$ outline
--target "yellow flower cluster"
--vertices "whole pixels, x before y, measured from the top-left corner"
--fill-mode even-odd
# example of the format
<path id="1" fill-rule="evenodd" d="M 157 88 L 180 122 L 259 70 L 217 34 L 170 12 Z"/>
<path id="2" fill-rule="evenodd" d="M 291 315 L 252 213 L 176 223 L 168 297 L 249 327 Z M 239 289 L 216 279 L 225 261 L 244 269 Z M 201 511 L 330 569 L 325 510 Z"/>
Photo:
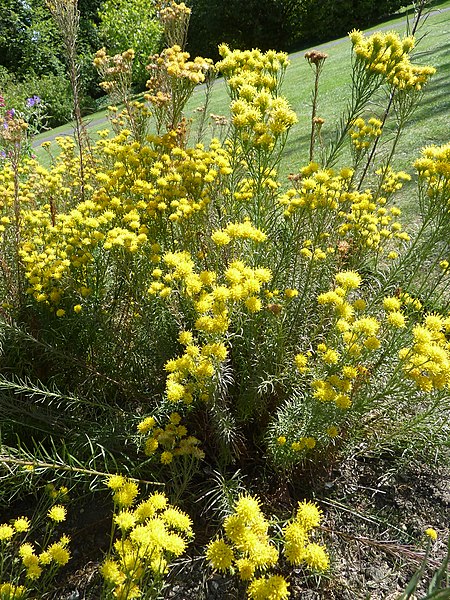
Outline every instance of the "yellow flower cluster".
<path id="1" fill-rule="evenodd" d="M 401 297 L 392 296 L 388 296 L 383 299 L 383 307 L 386 313 L 386 321 L 388 325 L 395 328 L 400 329 L 404 328 L 406 325 L 406 317 L 401 311 L 402 305 L 402 301 Z"/>
<path id="2" fill-rule="evenodd" d="M 191 403 L 196 395 L 202 399 L 209 399 L 208 388 L 219 364 L 227 358 L 227 350 L 221 339 L 228 330 L 230 323 L 230 312 L 236 304 L 244 305 L 248 313 L 259 312 L 262 308 L 262 301 L 260 297 L 264 285 L 270 281 L 271 273 L 269 269 L 248 267 L 240 260 L 232 261 L 223 274 L 224 282 L 220 283 L 215 271 L 206 271 L 196 272 L 195 263 L 188 252 L 171 252 L 164 255 L 161 261 L 167 270 L 166 274 L 161 268 L 153 270 L 154 280 L 149 289 L 149 294 L 167 298 L 175 289 L 183 297 L 191 302 L 196 315 L 195 328 L 207 341 L 203 344 L 193 343 L 194 338 L 192 332 L 181 332 L 179 342 L 186 347 L 183 355 L 167 362 L 165 368 L 169 373 L 166 384 L 166 393 L 169 401 Z"/>
<path id="3" fill-rule="evenodd" d="M 74 140 L 63 141 L 63 137 L 55 139 L 61 151 L 60 159 L 65 161 L 64 167 L 58 166 L 49 171 L 34 160 L 29 159 L 24 161 L 20 170 L 20 178 L 18 184 L 18 204 L 22 212 L 33 209 L 37 206 L 42 210 L 42 215 L 50 221 L 59 206 L 66 206 L 71 201 L 73 193 L 77 188 L 79 166 L 74 156 Z M 0 233 L 6 231 L 12 223 L 14 196 L 14 174 L 9 164 L 5 164 L 0 171 Z M 19 220 L 22 221 L 22 213 Z"/>
<path id="4" fill-rule="evenodd" d="M 285 137 L 290 129 L 297 121 L 296 113 L 291 109 L 287 100 L 281 96 L 273 98 L 269 92 L 264 90 L 258 91 L 256 87 L 246 84 L 239 89 L 238 98 L 231 103 L 230 107 L 233 125 L 239 133 L 240 138 L 245 146 L 268 151 L 272 149 L 280 136 Z"/>
<path id="5" fill-rule="evenodd" d="M 250 219 L 246 218 L 243 223 L 230 223 L 223 229 L 214 231 L 211 238 L 215 244 L 220 246 L 229 244 L 234 239 L 248 239 L 257 242 L 264 242 L 267 238 L 266 234 L 251 224 Z"/>
<path id="6" fill-rule="evenodd" d="M 0 598 L 3 600 L 20 600 L 27 597 L 27 590 L 25 586 L 19 585 L 15 585 L 11 583 L 0 583 Z"/>
<path id="7" fill-rule="evenodd" d="M 326 259 L 329 255 L 333 255 L 335 253 L 335 249 L 333 246 L 323 247 L 319 244 L 315 245 L 311 239 L 307 239 L 302 242 L 303 247 L 301 248 L 299 253 L 302 257 L 306 259 L 310 259 L 313 261 L 322 261 Z M 322 240 L 328 238 L 329 234 L 326 233 L 321 236 Z"/>
<path id="8" fill-rule="evenodd" d="M 315 448 L 316 444 L 316 439 L 313 437 L 303 437 L 291 443 L 291 449 L 295 452 L 299 452 L 306 449 L 311 450 Z M 280 442 L 280 438 L 278 438 L 278 442 Z"/>
<path id="9" fill-rule="evenodd" d="M 284 139 L 288 131 L 297 121 L 296 115 L 285 98 L 278 95 L 279 87 L 288 62 L 285 54 L 272 51 L 263 54 L 258 50 L 247 51 L 231 50 L 224 44 L 218 48 L 223 60 L 216 64 L 216 68 L 223 73 L 229 87 L 232 99 L 230 107 L 233 124 L 244 147 L 268 151 L 272 149 L 280 137 Z"/>
<path id="10" fill-rule="evenodd" d="M 232 50 L 225 44 L 219 45 L 219 53 L 222 58 L 222 60 L 216 64 L 216 69 L 223 74 L 230 88 L 232 98 L 234 98 L 237 90 L 248 84 L 259 90 L 267 90 L 272 92 L 280 87 L 286 69 L 289 64 L 288 55 L 282 52 L 270 51 L 263 53 L 257 49 L 241 51 L 239 50 Z"/>
<path id="11" fill-rule="evenodd" d="M 206 557 L 214 568 L 220 571 L 227 571 L 235 567 L 242 581 L 251 581 L 258 570 L 265 569 L 272 567 L 277 563 L 279 555 L 276 547 L 272 544 L 268 533 L 269 525 L 260 508 L 259 500 L 249 495 L 241 495 L 234 505 L 234 512 L 225 519 L 223 526 L 226 538 L 219 538 L 209 543 L 207 548 Z"/>
<path id="12" fill-rule="evenodd" d="M 152 75 L 147 82 L 149 93 L 145 95 L 145 99 L 153 105 L 158 129 L 164 124 L 168 130 L 175 129 L 180 122 L 184 106 L 191 95 L 196 85 L 205 81 L 206 74 L 213 69 L 213 61 L 198 56 L 191 62 L 189 53 L 182 51 L 180 45 L 176 44 L 151 57 L 147 68 Z"/>
<path id="13" fill-rule="evenodd" d="M 337 285 L 333 290 L 319 294 L 318 299 L 318 304 L 333 307 L 337 319 L 335 326 L 341 338 L 338 344 L 342 346 L 342 350 L 338 350 L 324 343 L 317 344 L 317 368 L 325 372 L 326 376 L 313 379 L 311 383 L 314 398 L 322 402 L 333 402 L 340 410 L 348 410 L 352 404 L 352 394 L 356 378 L 360 376 L 364 369 L 363 365 L 359 361 L 363 361 L 367 354 L 377 350 L 381 344 L 378 334 L 381 324 L 377 319 L 371 316 L 358 315 L 354 312 L 364 310 L 366 303 L 359 300 L 351 303 L 348 297 L 351 290 L 357 289 L 360 285 L 361 279 L 358 273 L 351 271 L 337 273 L 335 278 Z"/>
<path id="14" fill-rule="evenodd" d="M 447 214 L 450 202 L 450 142 L 441 146 L 434 145 L 423 148 L 421 152 L 422 156 L 414 162 L 414 166 L 418 173 L 420 185 L 425 187 L 427 196 L 432 200 L 439 203 L 439 208 Z"/>
<path id="15" fill-rule="evenodd" d="M 321 169 L 317 163 L 312 162 L 307 166 L 302 168 L 300 172 L 300 176 L 298 185 L 280 196 L 279 201 L 281 205 L 285 207 L 284 213 L 285 217 L 290 217 L 297 211 L 303 209 L 311 211 L 326 208 L 336 211 L 343 202 L 348 198 L 351 181 L 354 172 L 350 169 L 343 169 L 339 175 L 335 175 L 332 170 Z"/>
<path id="16" fill-rule="evenodd" d="M 402 230 L 401 224 L 392 218 L 400 216 L 400 211 L 396 206 L 389 209 L 385 207 L 387 200 L 384 196 L 374 199 L 371 190 L 357 191 L 352 184 L 353 170 L 346 168 L 342 169 L 338 176 L 333 171 L 321 169 L 317 163 L 311 163 L 301 170 L 298 186 L 290 189 L 279 197 L 280 204 L 285 207 L 284 214 L 288 219 L 296 214 L 303 215 L 305 211 L 321 211 L 328 210 L 333 214 L 334 228 L 340 238 L 349 238 L 352 245 L 356 245 L 360 248 L 368 248 L 379 251 L 383 248 L 387 241 L 392 239 L 409 240 L 408 234 Z M 316 256 L 305 244 L 305 249 L 300 252 L 305 258 L 325 258 L 326 254 L 320 247 Z M 321 216 L 321 223 L 325 217 Z M 398 180 L 403 176 L 399 175 Z"/>
<path id="17" fill-rule="evenodd" d="M 148 132 L 149 120 L 151 114 L 147 104 L 137 100 L 129 101 L 126 97 L 119 100 L 125 102 L 125 107 L 120 111 L 117 106 L 112 105 L 108 106 L 108 117 L 114 131 L 118 136 L 123 129 L 129 129 L 134 140 L 140 141 L 144 141 Z M 97 131 L 100 138 L 108 138 L 110 133 L 108 129 Z"/>
<path id="18" fill-rule="evenodd" d="M 338 229 L 340 236 L 350 238 L 355 246 L 369 248 L 378 252 L 384 249 L 389 240 L 409 241 L 410 237 L 403 229 L 399 221 L 395 220 L 401 213 L 400 209 L 396 207 L 386 208 L 385 205 L 387 201 L 386 197 L 381 196 L 374 199 L 370 189 L 363 192 L 352 191 L 348 194 L 346 200 L 350 202 L 350 208 L 342 211 L 338 214 L 344 222 Z"/>
<path id="19" fill-rule="evenodd" d="M 241 495 L 234 505 L 234 512 L 223 521 L 225 536 L 210 542 L 207 548 L 206 557 L 214 568 L 220 571 L 237 571 L 242 581 L 248 582 L 247 598 L 261 600 L 277 599 L 282 600 L 289 598 L 288 584 L 283 577 L 276 575 L 261 576 L 261 572 L 275 566 L 279 557 L 278 551 L 272 543 L 268 532 L 269 524 L 261 512 L 259 500 L 249 495 Z M 308 502 L 299 502 L 298 509 L 294 519 L 283 528 L 283 537 L 284 553 L 287 561 L 294 566 L 304 564 L 315 571 L 325 571 L 329 565 L 328 555 L 324 546 L 311 542 L 310 536 L 313 529 L 319 526 L 323 515 L 314 503 Z"/>
<path id="20" fill-rule="evenodd" d="M 110 167 L 96 172 L 94 167 L 86 169 L 88 177 L 85 181 L 85 200 L 71 207 L 71 196 L 79 180 L 78 167 L 74 167 L 73 145 L 61 140 L 65 153 L 53 169 L 37 168 L 21 186 L 20 195 L 23 199 L 21 247 L 19 252 L 29 284 L 27 292 L 62 316 L 76 306 L 82 307 L 84 299 L 90 295 L 95 283 L 94 256 L 98 249 L 134 253 L 148 245 L 150 233 L 157 239 L 164 235 L 168 221 L 174 223 L 183 221 L 204 210 L 209 203 L 218 177 L 229 172 L 228 154 L 214 140 L 209 151 L 200 146 L 185 150 L 177 147 L 172 135 L 153 139 L 153 148 L 142 146 L 136 142 L 130 143 L 127 130 L 112 140 L 99 140 L 97 148 L 104 163 L 112 162 Z M 6 170 L 0 185 L 5 192 L 4 210 L 9 212 L 14 192 L 12 173 Z M 68 281 L 74 295 L 72 307 L 64 305 L 64 296 Z M 150 248 L 150 260 L 158 262 L 159 246 L 155 242 Z M 47 199 L 56 197 L 61 204 L 53 210 Z M 46 197 L 40 208 L 26 209 L 32 203 L 37 202 Z M 2 227 L 8 226 L 5 219 Z"/>
<path id="21" fill-rule="evenodd" d="M 181 424 L 181 416 L 177 413 L 172 413 L 169 418 L 169 421 L 164 428 L 156 427 L 157 423 L 154 417 L 148 417 L 139 423 L 137 428 L 139 433 L 143 435 L 151 434 L 145 441 L 144 449 L 146 456 L 152 456 L 161 448 L 160 460 L 162 464 L 169 464 L 173 461 L 174 457 L 181 456 L 192 456 L 197 459 L 204 459 L 204 452 L 199 448 L 200 440 L 193 436 L 188 436 L 187 428 Z"/>
<path id="22" fill-rule="evenodd" d="M 361 286 L 361 276 L 355 271 L 343 271 L 336 274 L 334 289 L 320 294 L 317 299 L 319 305 L 326 306 L 333 310 L 334 318 L 331 331 L 327 336 L 327 343 L 321 341 L 316 347 L 315 352 L 297 353 L 294 360 L 297 370 L 302 375 L 309 374 L 312 397 L 322 403 L 333 403 L 325 419 L 343 420 L 339 413 L 351 407 L 357 394 L 365 394 L 364 385 L 370 383 L 373 354 L 385 344 L 392 344 L 394 339 L 401 340 L 407 330 L 409 319 L 422 308 L 421 303 L 405 292 L 383 298 L 384 318 L 377 318 L 366 312 L 366 302 L 361 298 L 351 298 L 352 292 Z M 422 324 L 415 325 L 412 329 L 413 344 L 398 351 L 404 378 L 414 381 L 418 388 L 427 393 L 450 386 L 450 343 L 447 336 L 450 331 L 450 318 L 437 314 L 427 314 Z M 302 451 L 316 447 L 315 437 L 304 437 L 292 442 L 293 431 L 283 428 L 275 446 L 296 451 Z M 332 424 L 327 427 L 326 434 L 333 439 L 339 434 L 339 428 Z M 320 439 L 320 433 L 316 434 L 313 424 L 314 435 Z"/>
<path id="23" fill-rule="evenodd" d="M 412 36 L 405 37 L 401 39 L 396 32 L 391 31 L 386 33 L 377 32 L 367 38 L 360 30 L 353 30 L 349 35 L 357 61 L 361 62 L 367 71 L 375 75 L 382 76 L 393 87 L 402 90 L 420 90 L 435 72 L 434 67 L 414 65 L 411 63 L 409 54 L 416 42 Z"/>
<path id="24" fill-rule="evenodd" d="M 310 350 L 296 354 L 293 361 L 299 377 L 301 394 L 310 405 L 313 414 L 320 416 L 309 420 L 294 413 L 289 413 L 290 407 L 280 414 L 271 431 L 271 450 L 275 458 L 285 464 L 297 462 L 299 456 L 339 436 L 349 418 L 349 410 L 354 404 L 359 411 L 362 402 L 369 400 L 375 384 L 373 365 L 380 366 L 389 354 L 389 347 L 401 347 L 411 326 L 409 321 L 415 321 L 422 306 L 418 300 L 402 291 L 383 299 L 383 311 L 378 305 L 372 313 L 358 291 L 363 280 L 357 271 L 342 271 L 335 274 L 335 288 L 317 295 L 318 306 L 326 307 L 319 322 L 326 324 L 319 343 L 310 345 Z M 414 327 L 412 335 L 422 337 L 412 347 L 401 350 L 400 355 L 403 365 L 394 364 L 393 377 L 414 379 L 423 390 L 442 389 L 449 381 L 449 344 L 446 338 L 450 329 L 450 318 L 436 315 L 428 315 L 424 325 Z"/>
<path id="25" fill-rule="evenodd" d="M 203 400 L 209 400 L 209 389 L 218 366 L 225 358 L 227 354 L 226 346 L 219 342 L 218 343 L 206 344 L 202 347 L 192 344 L 187 345 L 184 353 L 181 357 L 169 360 L 164 367 L 169 373 L 166 382 L 166 393 L 167 399 L 171 402 L 183 402 L 190 405 L 196 397 Z"/>
<path id="26" fill-rule="evenodd" d="M 182 555 L 186 548 L 188 540 L 193 537 L 192 522 L 188 515 L 168 503 L 166 496 L 161 493 L 154 493 L 133 508 L 138 492 L 137 485 L 119 475 L 112 475 L 106 484 L 116 495 L 132 484 L 136 492 L 131 500 L 114 515 L 114 522 L 120 534 L 113 544 L 113 553 L 108 555 L 100 569 L 107 587 L 113 594 L 115 598 L 141 598 L 141 590 L 151 585 L 153 579 L 161 580 L 167 570 L 170 559 Z"/>
<path id="27" fill-rule="evenodd" d="M 114 140 L 103 141 L 103 152 L 114 160 L 112 168 L 98 175 L 98 189 L 95 194 L 95 198 L 109 208 L 126 213 L 131 210 L 138 210 L 141 219 L 164 216 L 173 222 L 189 217 L 204 208 L 209 202 L 212 185 L 219 175 L 225 175 L 231 172 L 227 151 L 223 150 L 217 140 L 212 140 L 209 151 L 199 144 L 193 148 L 183 149 L 178 146 L 176 132 L 171 132 L 161 137 L 154 136 L 150 138 L 151 146 L 142 146 L 136 143 L 130 144 L 125 131 Z"/>
<path id="28" fill-rule="evenodd" d="M 360 117 L 355 119 L 349 132 L 350 137 L 357 152 L 367 150 L 373 141 L 382 134 L 382 122 L 375 118 L 370 118 L 367 123 L 363 118 Z"/>
<path id="29" fill-rule="evenodd" d="M 299 502 L 297 512 L 294 519 L 286 525 L 283 531 L 284 539 L 284 553 L 288 562 L 293 565 L 297 566 L 303 563 L 315 571 L 324 571 L 328 569 L 329 565 L 329 558 L 327 553 L 325 547 L 311 541 L 310 538 L 312 530 L 320 525 L 322 518 L 322 511 L 313 503 L 304 501 Z"/>
<path id="30" fill-rule="evenodd" d="M 40 578 L 46 566 L 51 565 L 50 569 L 54 574 L 55 568 L 66 565 L 70 558 L 70 552 L 67 547 L 70 539 L 64 534 L 57 543 L 48 544 L 49 539 L 46 539 L 45 546 L 40 552 L 36 552 L 33 544 L 27 542 L 19 545 L 18 554 L 21 564 L 26 568 L 25 577 L 31 581 L 36 580 Z M 1 552 L 5 555 L 9 553 L 9 545 L 12 549 L 20 543 L 18 539 L 20 535 L 29 531 L 31 526 L 30 520 L 26 517 L 19 517 L 13 520 L 11 524 L 0 524 L 0 543 L 3 547 Z M 26 589 L 21 586 L 15 587 L 8 583 L 0 584 L 0 598 L 20 598 Z M 65 509 L 61 506 L 54 506 L 48 513 L 48 517 L 50 521 L 61 521 L 65 519 Z M 63 518 L 54 518 L 58 515 L 52 510 L 55 509 L 57 513 L 60 508 L 64 510 Z M 17 595 L 8 596 L 7 593 L 12 593 L 16 590 Z M 3 596 L 2 585 L 5 594 Z"/>
<path id="31" fill-rule="evenodd" d="M 233 192 L 233 197 L 237 202 L 249 205 L 251 200 L 255 197 L 258 192 L 257 189 L 258 185 L 255 179 L 251 177 L 243 177 L 237 184 Z M 281 184 L 277 180 L 277 174 L 275 169 L 266 169 L 261 174 L 264 180 L 265 193 L 272 193 L 275 195 Z M 229 152 L 233 152 L 231 148 Z"/>
<path id="32" fill-rule="evenodd" d="M 415 325 L 412 331 L 413 337 L 413 345 L 400 349 L 399 356 L 403 364 L 404 376 L 413 381 L 421 391 L 430 392 L 450 386 L 450 343 L 447 338 L 450 331 L 450 317 L 445 318 L 437 314 L 427 314 L 421 324 Z"/>
<path id="33" fill-rule="evenodd" d="M 284 578 L 280 575 L 270 575 L 272 576 L 255 578 L 250 584 L 248 588 L 248 598 L 254 600 L 284 600 L 289 598 L 288 584 Z"/>
<path id="34" fill-rule="evenodd" d="M 411 180 L 411 176 L 403 171 L 395 172 L 390 166 L 386 169 L 378 169 L 375 174 L 382 175 L 383 179 L 381 189 L 387 194 L 392 194 L 399 190 L 404 186 L 402 182 Z"/>
<path id="35" fill-rule="evenodd" d="M 196 57 L 193 61 L 189 61 L 190 55 L 182 50 L 179 45 L 164 49 L 161 54 L 151 57 L 152 62 L 149 65 L 149 70 L 164 70 L 167 75 L 172 79 L 174 84 L 178 86 L 183 79 L 194 86 L 205 81 L 205 74 L 212 66 L 212 60 L 200 57 Z M 152 90 L 156 81 L 150 79 L 146 86 Z"/>
<path id="36" fill-rule="evenodd" d="M 57 566 L 65 566 L 70 559 L 70 552 L 67 547 L 69 540 L 68 536 L 62 535 L 59 541 L 48 546 L 41 552 L 37 554 L 31 543 L 24 543 L 19 547 L 18 552 L 22 563 L 26 570 L 26 579 L 35 580 L 40 578 L 43 572 L 43 567 L 53 564 Z"/>

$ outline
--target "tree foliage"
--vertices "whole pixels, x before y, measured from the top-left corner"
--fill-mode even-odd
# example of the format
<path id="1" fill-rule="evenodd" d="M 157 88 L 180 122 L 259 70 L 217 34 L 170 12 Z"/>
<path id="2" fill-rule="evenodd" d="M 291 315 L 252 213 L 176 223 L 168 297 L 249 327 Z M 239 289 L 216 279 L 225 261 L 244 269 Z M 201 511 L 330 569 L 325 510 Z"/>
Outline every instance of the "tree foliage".
<path id="1" fill-rule="evenodd" d="M 2 10 L 0 14 L 0 64 L 19 77 L 24 78 L 31 72 L 37 75 L 45 75 L 49 73 L 61 73 L 64 69 L 64 54 L 61 48 L 60 38 L 44 0 L 2 0 Z M 93 50 L 98 48 L 99 43 L 96 25 L 97 18 L 97 11 L 100 5 L 100 0 L 79 0 L 78 7 L 80 11 L 80 36 L 78 42 L 80 54 L 92 54 Z"/>
<path id="2" fill-rule="evenodd" d="M 239 0 L 228 0 L 225 4 L 220 0 L 189 0 L 188 4 L 192 9 L 191 23 L 187 49 L 192 53 L 218 58 L 217 45 L 224 41 L 234 48 L 249 49 L 257 47 L 263 50 L 271 48 L 288 51 L 293 50 L 307 43 L 315 43 L 343 35 L 355 27 L 363 27 L 385 16 L 393 13 L 408 2 L 404 0 L 306 0 L 247 0 L 244 4 Z"/>
<path id="3" fill-rule="evenodd" d="M 135 71 L 134 75 L 136 84 L 143 86 L 148 78 L 148 74 L 145 68 L 148 62 L 148 57 L 158 51 L 161 38 L 161 29 L 156 14 L 156 9 L 154 1 L 142 0 L 106 0 L 99 11 L 100 23 L 99 30 L 102 42 L 110 54 L 115 54 L 123 52 L 130 48 L 135 50 Z"/>

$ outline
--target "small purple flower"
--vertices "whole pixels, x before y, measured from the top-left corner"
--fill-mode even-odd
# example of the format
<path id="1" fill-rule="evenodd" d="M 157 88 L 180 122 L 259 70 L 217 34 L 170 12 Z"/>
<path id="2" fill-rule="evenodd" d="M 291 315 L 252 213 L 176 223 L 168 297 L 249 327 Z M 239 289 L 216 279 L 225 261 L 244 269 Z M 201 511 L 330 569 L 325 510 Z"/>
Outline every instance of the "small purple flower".
<path id="1" fill-rule="evenodd" d="M 7 158 L 6 157 L 6 152 L 4 151 L 0 151 L 0 157 L 3 159 Z"/>
<path id="2" fill-rule="evenodd" d="M 27 99 L 26 103 L 29 108 L 33 107 L 41 102 L 41 98 L 35 95 L 34 96 Z"/>
<path id="3" fill-rule="evenodd" d="M 12 108 L 6 111 L 6 118 L 9 119 L 13 119 L 15 115 L 15 110 L 16 109 Z"/>

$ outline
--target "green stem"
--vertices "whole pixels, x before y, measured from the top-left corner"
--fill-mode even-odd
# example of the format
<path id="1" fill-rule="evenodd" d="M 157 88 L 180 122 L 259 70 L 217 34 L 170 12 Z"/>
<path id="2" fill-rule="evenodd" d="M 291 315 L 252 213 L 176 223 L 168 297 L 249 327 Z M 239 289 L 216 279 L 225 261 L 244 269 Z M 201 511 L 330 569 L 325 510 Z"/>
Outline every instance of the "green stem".
<path id="1" fill-rule="evenodd" d="M 72 466 L 68 465 L 59 465 L 55 463 L 49 463 L 41 461 L 35 461 L 19 459 L 5 456 L 0 456 L 0 464 L 9 464 L 25 466 L 36 468 L 45 468 L 64 471 L 67 472 L 80 473 L 88 475 L 107 477 L 111 474 L 95 470 Z M 150 485 L 163 486 L 166 484 L 158 482 L 143 480 L 129 477 L 130 480 L 141 484 Z"/>

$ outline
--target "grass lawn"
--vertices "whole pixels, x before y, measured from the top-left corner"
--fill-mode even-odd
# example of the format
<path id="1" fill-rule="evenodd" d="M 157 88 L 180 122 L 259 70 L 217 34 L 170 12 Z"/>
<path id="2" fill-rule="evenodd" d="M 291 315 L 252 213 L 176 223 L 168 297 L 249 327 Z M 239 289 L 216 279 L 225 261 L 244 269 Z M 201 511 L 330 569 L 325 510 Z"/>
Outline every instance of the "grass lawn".
<path id="1" fill-rule="evenodd" d="M 405 129 L 397 150 L 395 167 L 412 172 L 411 165 L 423 145 L 446 143 L 449 139 L 450 125 L 450 63 L 450 11 L 445 11 L 450 5 L 450 0 L 434 3 L 433 14 L 423 21 L 416 37 L 420 40 L 414 54 L 415 61 L 421 64 L 431 64 L 437 68 L 437 72 L 423 94 L 422 103 Z M 291 64 L 287 71 L 283 91 L 298 115 L 299 123 L 292 128 L 283 157 L 280 173 L 282 181 L 290 173 L 295 173 L 308 161 L 311 97 L 313 78 L 312 70 L 303 57 L 306 49 L 291 55 Z M 320 85 L 319 115 L 325 119 L 323 130 L 324 141 L 331 136 L 346 105 L 350 90 L 350 77 L 351 45 L 346 37 L 317 46 L 330 55 L 326 62 Z M 228 98 L 222 79 L 215 83 L 206 114 L 228 115 Z M 196 137 L 200 113 L 197 109 L 205 102 L 204 85 L 195 91 L 186 108 L 186 115 L 192 119 L 191 131 Z M 408 14 L 404 13 L 398 18 L 378 25 L 366 31 L 393 29 L 402 34 L 406 33 Z M 90 116 L 87 120 L 91 134 L 95 137 L 96 132 L 107 127 L 106 116 L 108 111 L 101 111 Z M 399 199 L 407 218 L 413 214 L 414 208 L 410 192 L 414 182 L 405 186 Z M 37 137 L 35 142 L 71 133 L 70 125 L 65 125 Z M 385 105 L 380 100 L 380 105 L 373 104 L 373 115 L 381 117 Z M 38 147 L 35 153 L 44 164 L 48 162 L 48 154 Z M 208 128 L 205 134 L 205 140 L 217 133 Z M 380 152 L 384 152 L 381 144 Z"/>

